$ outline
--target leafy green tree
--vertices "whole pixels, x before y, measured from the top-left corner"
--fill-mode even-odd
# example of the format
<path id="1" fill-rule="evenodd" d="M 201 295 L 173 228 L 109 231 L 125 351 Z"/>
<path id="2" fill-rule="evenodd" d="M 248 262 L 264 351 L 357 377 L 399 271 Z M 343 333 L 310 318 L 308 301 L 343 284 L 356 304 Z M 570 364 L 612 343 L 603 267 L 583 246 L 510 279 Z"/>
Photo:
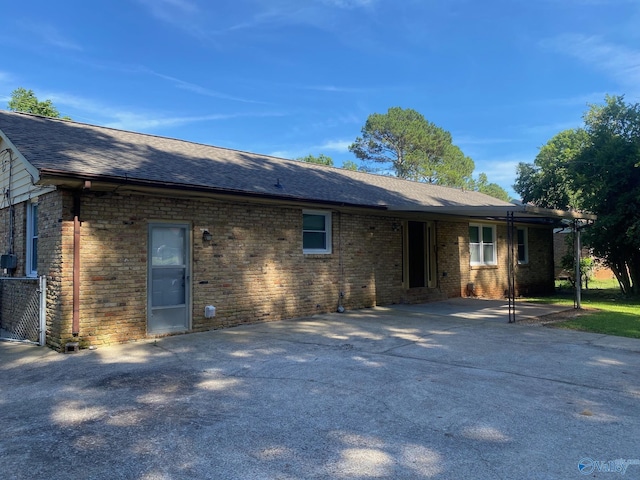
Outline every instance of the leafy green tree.
<path id="1" fill-rule="evenodd" d="M 532 202 L 541 207 L 556 209 L 579 209 L 580 193 L 573 184 L 572 165 L 588 143 L 590 137 L 584 129 L 570 129 L 558 133 L 541 148 L 533 164 L 521 163 L 517 166 L 517 176 L 514 190 L 519 193 L 524 202 Z"/>
<path id="2" fill-rule="evenodd" d="M 362 129 L 362 136 L 356 138 L 355 142 L 348 147 L 360 160 L 382 163 L 389 166 L 398 177 L 435 183 L 440 179 L 440 168 L 448 148 L 451 144 L 451 134 L 427 120 L 415 110 L 396 107 L 391 107 L 386 114 L 375 113 L 370 115 Z"/>
<path id="3" fill-rule="evenodd" d="M 584 242 L 592 248 L 596 256 L 602 257 L 616 276 L 624 294 L 640 294 L 640 169 L 638 165 L 640 158 L 640 104 L 626 104 L 623 96 L 606 96 L 604 105 L 592 105 L 584 116 L 584 128 L 560 133 L 542 148 L 534 164 L 521 164 L 518 169 L 518 176 L 514 189 L 522 195 L 524 201 L 531 202 L 539 206 L 552 208 L 579 209 L 596 214 L 598 218 L 594 225 L 584 230 Z"/>
<path id="4" fill-rule="evenodd" d="M 358 171 L 359 168 L 357 164 L 354 162 L 350 160 L 349 160 L 342 162 L 342 166 L 341 168 L 348 170 L 354 171 Z"/>
<path id="5" fill-rule="evenodd" d="M 568 274 L 570 283 L 575 287 L 575 235 L 573 232 L 565 235 L 565 246 L 566 250 L 564 255 L 560 258 L 560 263 L 562 267 Z M 581 281 L 587 290 L 589 287 L 589 281 L 593 280 L 594 275 L 597 264 L 594 258 L 590 256 L 580 258 L 580 267 Z"/>
<path id="6" fill-rule="evenodd" d="M 486 173 L 480 173 L 478 179 L 479 180 L 472 181 L 472 188 L 477 191 L 501 200 L 509 202 L 511 200 L 507 191 L 495 183 L 489 183 Z"/>
<path id="7" fill-rule="evenodd" d="M 624 293 L 636 295 L 640 293 L 640 170 L 637 166 L 640 156 L 640 104 L 626 104 L 622 96 L 607 96 L 605 105 L 593 105 L 584 117 L 586 130 L 589 136 L 589 142 L 572 165 L 575 190 L 581 194 L 581 207 L 598 215 L 595 227 L 585 230 L 585 242 L 592 247 L 596 255 L 604 257 L 617 278 Z"/>
<path id="8" fill-rule="evenodd" d="M 59 112 L 50 99 L 39 101 L 32 90 L 27 90 L 21 87 L 13 91 L 10 99 L 8 103 L 8 110 L 34 114 L 48 117 L 59 118 L 61 117 Z"/>
<path id="9" fill-rule="evenodd" d="M 306 162 L 311 163 L 329 166 L 333 166 L 333 162 L 332 158 L 323 154 L 316 156 L 310 154 L 304 157 L 297 158 L 297 160 Z"/>

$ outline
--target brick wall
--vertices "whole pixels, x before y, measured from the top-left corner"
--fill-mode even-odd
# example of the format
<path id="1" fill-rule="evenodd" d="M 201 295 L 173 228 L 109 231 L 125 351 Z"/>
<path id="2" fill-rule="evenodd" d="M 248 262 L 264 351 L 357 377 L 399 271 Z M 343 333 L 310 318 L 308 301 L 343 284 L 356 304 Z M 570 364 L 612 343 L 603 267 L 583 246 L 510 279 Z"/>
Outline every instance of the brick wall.
<path id="1" fill-rule="evenodd" d="M 522 296 L 554 293 L 553 273 L 553 255 L 552 232 L 550 228 L 529 226 L 527 229 L 528 235 L 529 263 L 525 264 L 517 264 L 516 269 L 516 296 Z M 507 227 L 505 223 L 496 224 L 497 249 L 497 265 L 469 266 L 468 274 L 461 277 L 461 290 L 463 297 L 469 294 L 467 284 L 473 284 L 473 294 L 480 297 L 499 298 L 506 296 L 508 289 L 508 272 Z M 460 248 L 461 265 L 469 265 L 469 240 L 467 231 L 466 236 L 461 237 Z M 468 224 L 464 227 L 468 229 Z"/>
<path id="2" fill-rule="evenodd" d="M 197 331 L 252 322 L 283 319 L 336 310 L 339 300 L 347 310 L 402 301 L 405 294 L 402 284 L 402 232 L 392 228 L 399 218 L 334 212 L 332 216 L 333 253 L 328 255 L 304 255 L 302 251 L 302 209 L 298 207 L 278 207 L 208 200 L 189 200 L 141 196 L 85 193 L 82 198 L 81 253 L 81 343 L 95 345 L 135 340 L 146 336 L 147 282 L 147 239 L 149 223 L 167 221 L 190 223 L 192 236 L 192 328 Z M 71 339 L 71 276 L 73 233 L 70 196 L 63 193 L 65 215 L 60 230 L 62 237 L 59 247 L 64 268 L 59 276 L 63 306 L 59 309 L 61 345 Z M 216 305 L 216 318 L 204 318 L 205 305 Z M 212 240 L 204 241 L 201 234 L 206 228 L 212 235 Z"/>
<path id="3" fill-rule="evenodd" d="M 458 222 L 438 221 L 436 224 L 436 235 L 438 274 L 439 283 L 441 291 L 449 297 L 458 297 L 463 296 L 468 282 L 469 282 L 469 243 L 468 239 L 469 231 L 468 222 Z"/>
<path id="4" fill-rule="evenodd" d="M 302 251 L 302 208 L 205 199 L 195 200 L 94 192 L 82 193 L 80 320 L 79 338 L 72 337 L 73 267 L 73 198 L 70 192 L 59 190 L 39 197 L 39 271 L 48 275 L 48 303 L 47 338 L 52 348 L 63 349 L 66 342 L 79 340 L 82 346 L 124 342 L 147 337 L 147 241 L 149 224 L 158 221 L 190 224 L 192 256 L 192 330 L 199 331 L 245 323 L 298 317 L 336 310 L 339 302 L 348 309 L 432 299 L 433 289 L 406 289 L 403 285 L 403 219 L 381 213 L 364 214 L 342 211 L 332 212 L 332 255 L 304 255 Z M 477 295 L 502 298 L 506 285 L 506 225 L 497 227 L 499 265 L 494 268 L 469 268 L 468 221 L 433 221 L 436 233 L 437 285 L 445 297 L 465 296 L 467 284 L 474 281 Z M 529 282 L 536 288 L 546 287 L 545 275 L 553 268 L 550 231 L 530 228 L 530 264 L 527 272 L 519 276 L 519 285 Z M 19 205 L 21 232 L 17 234 L 16 248 L 24 249 L 24 205 Z M 204 317 L 205 305 L 216 305 L 217 315 L 212 320 Z M 206 228 L 212 235 L 212 240 L 203 240 L 202 233 Z M 20 262 L 24 262 L 24 251 L 19 251 Z"/>
<path id="5" fill-rule="evenodd" d="M 517 266 L 516 283 L 516 295 L 521 296 L 532 296 L 552 294 L 555 290 L 554 279 L 554 263 L 553 232 L 551 228 L 533 227 L 527 227 L 528 238 L 529 260 L 528 264 L 521 264 Z"/>

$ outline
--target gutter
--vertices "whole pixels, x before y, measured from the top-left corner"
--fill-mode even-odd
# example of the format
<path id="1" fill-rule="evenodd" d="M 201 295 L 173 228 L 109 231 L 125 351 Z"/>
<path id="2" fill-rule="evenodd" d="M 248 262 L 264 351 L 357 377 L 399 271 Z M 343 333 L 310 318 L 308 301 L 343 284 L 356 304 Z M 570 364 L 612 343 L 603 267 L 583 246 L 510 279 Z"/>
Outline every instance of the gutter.
<path id="1" fill-rule="evenodd" d="M 338 207 L 364 208 L 378 210 L 388 210 L 388 205 L 373 205 L 331 200 L 315 199 L 297 196 L 272 193 L 264 193 L 222 188 L 198 186 L 180 183 L 137 179 L 132 179 L 128 177 L 88 174 L 72 174 L 63 171 L 48 169 L 41 169 L 38 184 L 45 185 L 66 186 L 70 188 L 82 188 L 86 182 L 93 183 L 93 191 L 101 191 L 100 185 L 114 187 L 108 190 L 114 191 L 126 186 L 144 188 L 168 189 L 214 195 L 233 196 L 239 196 L 251 198 L 285 202 L 297 202 L 320 205 L 330 205 Z M 283 188 L 279 182 L 273 185 L 274 189 Z"/>

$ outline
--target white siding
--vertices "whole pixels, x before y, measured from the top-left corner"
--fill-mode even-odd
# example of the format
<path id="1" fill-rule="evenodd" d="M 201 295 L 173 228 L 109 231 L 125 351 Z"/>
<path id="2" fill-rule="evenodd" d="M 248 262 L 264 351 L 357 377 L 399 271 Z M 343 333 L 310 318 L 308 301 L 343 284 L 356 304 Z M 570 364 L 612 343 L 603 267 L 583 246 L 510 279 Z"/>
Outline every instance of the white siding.
<path id="1" fill-rule="evenodd" d="M 42 187 L 34 184 L 34 179 L 37 178 L 38 172 L 17 150 L 0 131 L 0 159 L 1 163 L 0 174 L 0 191 L 2 195 L 0 199 L 0 208 L 5 208 L 11 203 L 15 205 L 35 197 L 39 195 L 55 189 L 55 187 Z M 5 151 L 8 147 L 12 150 L 11 154 Z M 6 194 L 10 186 L 10 199 Z M 9 177 L 11 172 L 11 180 Z"/>

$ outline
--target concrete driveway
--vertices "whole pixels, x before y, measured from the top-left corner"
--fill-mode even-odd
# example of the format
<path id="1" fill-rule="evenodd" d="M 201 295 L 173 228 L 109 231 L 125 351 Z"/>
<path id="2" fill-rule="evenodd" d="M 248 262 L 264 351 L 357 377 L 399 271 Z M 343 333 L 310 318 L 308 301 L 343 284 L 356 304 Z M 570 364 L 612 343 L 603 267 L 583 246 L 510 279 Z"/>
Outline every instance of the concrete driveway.
<path id="1" fill-rule="evenodd" d="M 462 299 L 435 304 L 371 309 L 180 336 L 65 355 L 35 347 L 0 342 L 0 477 L 4 479 L 370 479 L 530 479 L 617 478 L 626 467 L 626 478 L 640 478 L 640 341 L 622 338 L 506 323 L 505 303 Z"/>

